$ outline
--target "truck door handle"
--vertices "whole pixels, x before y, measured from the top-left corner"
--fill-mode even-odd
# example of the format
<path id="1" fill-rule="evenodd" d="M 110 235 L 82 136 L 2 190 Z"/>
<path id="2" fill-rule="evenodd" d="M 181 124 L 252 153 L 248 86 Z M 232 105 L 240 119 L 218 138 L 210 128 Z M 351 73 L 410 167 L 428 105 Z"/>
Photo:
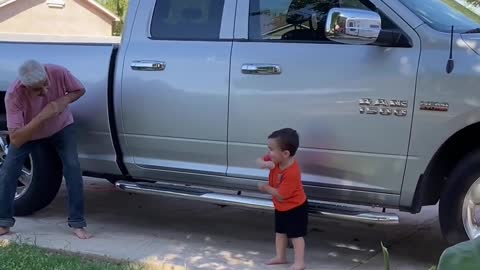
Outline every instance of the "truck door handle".
<path id="1" fill-rule="evenodd" d="M 282 73 L 281 68 L 279 65 L 273 64 L 246 64 L 242 65 L 242 72 L 243 74 L 256 75 L 277 75 Z"/>
<path id="2" fill-rule="evenodd" d="M 131 66 L 132 70 L 143 71 L 161 71 L 165 70 L 166 66 L 166 63 L 162 61 L 147 61 L 144 60 L 140 61 L 133 61 L 131 64 Z"/>

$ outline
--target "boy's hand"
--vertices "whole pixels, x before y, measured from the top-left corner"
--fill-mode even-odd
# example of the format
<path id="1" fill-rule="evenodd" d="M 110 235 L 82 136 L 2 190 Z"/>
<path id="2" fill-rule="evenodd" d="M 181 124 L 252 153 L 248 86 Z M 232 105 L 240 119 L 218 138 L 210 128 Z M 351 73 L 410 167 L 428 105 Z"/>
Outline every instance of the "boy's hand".
<path id="1" fill-rule="evenodd" d="M 277 189 L 274 188 L 269 185 L 270 184 L 259 183 L 258 185 L 259 189 L 262 193 L 266 193 L 271 195 L 277 199 L 277 200 L 281 202 L 284 200 L 282 196 L 278 193 Z"/>
<path id="2" fill-rule="evenodd" d="M 274 162 L 272 161 L 267 161 L 267 163 L 266 161 L 264 165 L 265 167 L 266 168 L 270 170 L 273 170 L 275 167 L 276 166 Z"/>
<path id="3" fill-rule="evenodd" d="M 258 186 L 259 190 L 263 193 L 267 193 L 267 190 L 269 185 L 264 183 L 258 183 Z"/>
<path id="4" fill-rule="evenodd" d="M 264 158 L 258 158 L 256 161 L 257 164 L 259 168 L 263 169 L 267 168 L 265 167 L 266 163 L 263 159 Z"/>
<path id="5" fill-rule="evenodd" d="M 267 169 L 271 170 L 275 168 L 275 163 L 271 161 L 265 161 L 264 158 L 258 158 L 256 162 L 261 169 Z"/>

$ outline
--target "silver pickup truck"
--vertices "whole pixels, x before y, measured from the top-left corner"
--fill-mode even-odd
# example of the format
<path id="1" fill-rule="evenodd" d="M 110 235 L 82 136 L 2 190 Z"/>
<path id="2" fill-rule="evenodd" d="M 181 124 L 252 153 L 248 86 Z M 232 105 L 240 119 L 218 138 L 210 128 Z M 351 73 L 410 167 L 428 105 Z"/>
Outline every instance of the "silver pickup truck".
<path id="1" fill-rule="evenodd" d="M 422 206 L 439 204 L 439 216 L 443 234 L 451 244 L 480 236 L 480 18 L 468 7 L 459 8 L 459 0 L 131 0 L 121 43 L 89 43 L 0 41 L 0 89 L 4 92 L 16 76 L 16 70 L 25 59 L 33 58 L 43 62 L 64 65 L 84 83 L 87 89 L 87 95 L 72 107 L 79 130 L 79 154 L 85 175 L 107 179 L 123 191 L 170 196 L 227 205 L 264 209 L 272 209 L 270 200 L 256 192 L 258 183 L 266 180 L 268 172 L 256 168 L 255 159 L 266 152 L 266 137 L 274 130 L 285 127 L 297 129 L 301 137 L 301 146 L 297 158 L 303 170 L 303 180 L 310 202 L 311 215 L 363 222 L 388 224 L 399 222 L 398 216 L 386 208 L 419 214 Z M 51 148 L 41 153 L 33 153 L 19 179 L 15 205 L 17 215 L 28 215 L 45 207 L 55 198 L 62 180 L 61 165 Z M 1 148 L 4 156 L 8 146 L 8 134 L 2 131 Z M 7 129 L 4 120 L 0 129 Z"/>

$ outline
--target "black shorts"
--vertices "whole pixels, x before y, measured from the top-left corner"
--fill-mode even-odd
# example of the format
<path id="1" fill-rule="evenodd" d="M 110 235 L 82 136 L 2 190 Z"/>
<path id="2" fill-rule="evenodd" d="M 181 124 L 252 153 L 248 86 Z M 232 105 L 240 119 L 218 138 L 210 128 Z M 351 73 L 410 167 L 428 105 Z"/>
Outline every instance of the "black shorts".
<path id="1" fill-rule="evenodd" d="M 276 233 L 286 234 L 288 238 L 296 238 L 303 237 L 307 235 L 308 220 L 308 200 L 305 203 L 297 207 L 290 210 L 284 212 L 275 210 L 275 229 Z"/>

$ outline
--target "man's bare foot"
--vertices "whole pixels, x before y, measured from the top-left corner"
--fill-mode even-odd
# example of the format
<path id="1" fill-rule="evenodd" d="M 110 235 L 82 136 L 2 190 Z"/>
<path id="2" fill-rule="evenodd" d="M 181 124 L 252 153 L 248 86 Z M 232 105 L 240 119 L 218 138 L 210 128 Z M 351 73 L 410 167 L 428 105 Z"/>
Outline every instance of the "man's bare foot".
<path id="1" fill-rule="evenodd" d="M 0 236 L 6 235 L 6 234 L 10 233 L 10 228 L 2 227 L 0 227 Z"/>
<path id="2" fill-rule="evenodd" d="M 92 238 L 92 235 L 89 233 L 83 228 L 78 228 L 80 229 L 74 229 L 73 232 L 78 238 L 83 240 Z"/>
<path id="3" fill-rule="evenodd" d="M 282 258 L 276 257 L 272 259 L 265 264 L 267 265 L 283 265 L 288 263 L 286 259 Z"/>
<path id="4" fill-rule="evenodd" d="M 304 270 L 306 269 L 304 264 L 296 264 L 296 263 L 290 267 L 290 270 Z"/>

